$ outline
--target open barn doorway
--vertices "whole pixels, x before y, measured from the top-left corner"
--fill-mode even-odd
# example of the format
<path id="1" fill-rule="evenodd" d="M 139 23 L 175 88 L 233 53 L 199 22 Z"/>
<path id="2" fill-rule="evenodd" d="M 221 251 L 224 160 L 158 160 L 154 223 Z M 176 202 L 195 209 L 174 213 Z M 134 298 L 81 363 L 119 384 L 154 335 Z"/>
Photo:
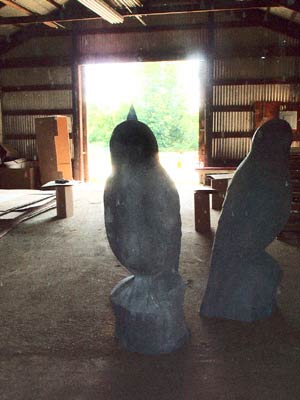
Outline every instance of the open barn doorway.
<path id="1" fill-rule="evenodd" d="M 109 147 L 110 136 L 115 126 L 125 120 L 131 105 L 135 108 L 138 119 L 148 125 L 156 136 L 160 152 L 160 161 L 176 183 L 179 184 L 198 181 L 194 170 L 198 157 L 199 113 L 201 109 L 201 86 L 200 73 L 202 60 L 197 59 L 182 61 L 154 62 L 107 63 L 87 65 L 83 66 L 86 107 L 88 147 L 89 161 L 89 182 L 104 183 L 111 170 Z"/>

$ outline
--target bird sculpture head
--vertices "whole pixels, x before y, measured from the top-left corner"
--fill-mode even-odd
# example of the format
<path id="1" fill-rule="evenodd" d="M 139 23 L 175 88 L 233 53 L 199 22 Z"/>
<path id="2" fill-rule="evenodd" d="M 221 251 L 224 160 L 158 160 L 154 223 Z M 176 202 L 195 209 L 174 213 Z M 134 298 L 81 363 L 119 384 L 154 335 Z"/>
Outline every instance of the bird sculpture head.
<path id="1" fill-rule="evenodd" d="M 110 140 L 110 150 L 113 167 L 117 168 L 121 166 L 130 166 L 139 165 L 145 163 L 150 163 L 157 160 L 158 151 L 158 147 L 156 139 L 150 128 L 145 124 L 139 121 L 138 120 L 133 106 L 131 106 L 127 118 L 128 119 L 115 127 Z"/>
<path id="2" fill-rule="evenodd" d="M 260 157 L 266 160 L 271 160 L 275 161 L 281 158 L 288 158 L 290 146 L 292 142 L 292 130 L 289 124 L 285 120 L 279 119 L 271 119 L 263 124 L 262 126 L 257 129 L 253 137 L 251 151 L 252 155 Z"/>

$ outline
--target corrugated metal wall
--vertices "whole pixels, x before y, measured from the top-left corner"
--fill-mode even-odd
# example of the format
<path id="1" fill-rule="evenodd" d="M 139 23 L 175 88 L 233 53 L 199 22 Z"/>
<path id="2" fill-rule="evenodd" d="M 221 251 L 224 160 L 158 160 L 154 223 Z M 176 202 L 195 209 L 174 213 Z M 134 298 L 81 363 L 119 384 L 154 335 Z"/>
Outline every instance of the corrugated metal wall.
<path id="1" fill-rule="evenodd" d="M 71 87 L 67 88 L 71 83 L 71 69 L 68 67 L 41 67 L 37 68 L 13 68 L 0 70 L 0 83 L 2 90 L 2 114 L 3 142 L 8 143 L 17 149 L 20 156 L 29 159 L 36 159 L 35 131 L 35 118 L 49 115 L 56 114 L 58 109 L 65 110 L 72 110 L 72 94 Z M 60 90 L 61 85 L 67 89 Z"/>
<path id="2" fill-rule="evenodd" d="M 214 112 L 213 117 L 213 132 L 218 133 L 229 132 L 238 134 L 241 132 L 247 132 L 252 131 L 254 127 L 253 124 L 253 117 L 252 112 Z"/>
<path id="3" fill-rule="evenodd" d="M 299 84 L 290 81 L 300 79 L 300 57 L 293 55 L 288 55 L 287 48 L 299 46 L 298 40 L 258 27 L 215 29 L 215 43 L 209 43 L 208 30 L 202 26 L 207 16 L 197 16 L 194 28 L 173 30 L 169 25 L 159 30 L 151 30 L 143 32 L 135 31 L 124 33 L 81 33 L 77 35 L 77 59 L 82 63 L 110 60 L 163 60 L 180 58 L 197 53 L 204 54 L 214 47 L 215 57 L 213 68 L 213 88 L 212 159 L 241 160 L 249 150 L 254 126 L 253 103 L 259 101 L 300 102 Z M 35 116 L 46 115 L 58 109 L 72 110 L 72 94 L 71 87 L 60 87 L 60 85 L 72 85 L 71 67 L 57 67 L 16 68 L 0 69 L 0 84 L 2 88 L 3 132 L 5 141 L 12 143 L 19 151 L 21 156 L 31 158 L 35 157 L 34 122 Z M 34 38 L 7 53 L 5 58 L 70 56 L 71 51 L 71 37 Z M 276 51 L 271 55 L 264 52 L 268 47 Z M 82 23 L 81 29 L 89 29 Z M 185 24 L 190 22 L 185 15 Z M 20 139 L 17 135 L 23 135 L 24 139 Z M 40 87 L 35 91 L 35 85 Z"/>
<path id="4" fill-rule="evenodd" d="M 25 43 L 20 46 L 16 47 L 12 49 L 4 55 L 3 59 L 13 58 L 28 57 L 40 57 L 51 56 L 55 57 L 67 55 L 70 53 L 70 49 L 72 41 L 70 37 L 58 37 L 47 36 L 43 37 L 39 37 L 30 39 Z"/>
<path id="5" fill-rule="evenodd" d="M 3 109 L 12 111 L 17 110 L 24 110 L 31 109 L 29 110 L 57 109 L 72 108 L 72 96 L 70 91 L 66 90 L 60 90 L 36 91 L 32 90 L 32 91 L 7 92 L 3 94 L 2 101 Z"/>
<path id="6" fill-rule="evenodd" d="M 26 68 L 12 68 L 0 69 L 0 83 L 2 88 L 8 86 L 41 85 L 71 84 L 72 82 L 71 71 L 69 67 L 28 67 Z"/>
<path id="7" fill-rule="evenodd" d="M 254 109 L 251 111 L 215 111 L 213 114 L 213 136 L 219 136 L 212 139 L 212 158 L 217 159 L 239 160 L 243 159 L 250 149 L 251 143 L 251 139 L 242 136 L 248 133 L 250 137 L 255 130 L 254 121 Z M 287 103 L 300 102 L 300 84 L 260 84 L 252 85 L 246 84 L 244 85 L 215 85 L 213 88 L 213 103 L 216 108 L 224 106 L 228 110 L 237 106 L 248 106 L 253 107 L 254 103 L 259 101 Z M 231 137 L 221 139 L 218 137 L 232 132 Z"/>
<path id="8" fill-rule="evenodd" d="M 251 57 L 239 57 L 221 58 L 216 60 L 214 66 L 214 75 L 215 79 L 277 79 L 286 80 L 290 78 L 299 77 L 299 57 L 291 56 L 265 57 L 262 51 L 261 56 Z"/>
<path id="9" fill-rule="evenodd" d="M 239 85 L 222 85 L 214 86 L 213 91 L 213 99 L 214 105 L 224 106 L 237 105 L 252 105 L 255 101 L 261 101 L 296 102 L 300 102 L 300 85 L 294 84 L 286 84 L 259 84 L 253 85 L 249 84 Z"/>
<path id="10" fill-rule="evenodd" d="M 213 101 L 214 109 L 218 110 L 218 107 L 226 106 L 226 111 L 214 111 L 213 116 L 212 158 L 216 160 L 234 160 L 241 161 L 250 150 L 251 142 L 250 136 L 253 134 L 255 128 L 254 123 L 254 108 L 250 111 L 230 111 L 231 106 L 234 109 L 239 106 L 248 106 L 253 107 L 255 101 L 259 101 L 288 103 L 300 101 L 300 89 L 298 84 L 260 84 L 256 85 L 215 85 L 213 89 Z M 243 137 L 248 134 L 249 138 Z"/>
<path id="11" fill-rule="evenodd" d="M 288 103 L 300 101 L 300 86 L 298 82 L 300 75 L 300 57 L 288 54 L 289 46 L 298 46 L 300 41 L 260 28 L 239 29 L 235 28 L 229 29 L 216 29 L 215 34 L 215 50 L 217 57 L 214 61 L 213 70 L 213 117 L 212 162 L 216 162 L 234 160 L 239 161 L 244 158 L 250 149 L 251 143 L 250 138 L 254 131 L 254 103 L 259 101 Z M 266 49 L 272 49 L 273 54 L 271 56 Z"/>
<path id="12" fill-rule="evenodd" d="M 229 28 L 219 28 L 215 29 L 215 48 L 218 53 L 222 52 L 225 53 L 229 49 L 243 49 L 243 52 L 249 50 L 249 55 L 251 54 L 251 50 L 255 48 L 267 48 L 273 46 L 278 46 L 283 49 L 286 46 L 298 46 L 299 41 L 286 35 L 269 30 L 262 27 L 254 26 L 256 27 L 246 27 L 243 29 L 239 27 Z"/>
<path id="13" fill-rule="evenodd" d="M 222 159 L 223 161 L 232 160 L 240 160 L 244 158 L 250 150 L 251 142 L 251 138 L 234 138 L 214 138 L 212 144 L 212 158 L 218 160 Z"/>
<path id="14" fill-rule="evenodd" d="M 207 33 L 206 29 L 180 30 L 176 31 L 170 30 L 147 32 L 114 33 L 79 35 L 78 49 L 80 58 L 83 63 L 89 61 L 93 56 L 98 58 L 98 60 L 102 60 L 108 57 L 119 58 L 119 59 L 136 61 L 140 60 L 161 59 L 159 60 L 167 59 L 178 56 L 191 54 L 205 51 L 207 46 Z"/>

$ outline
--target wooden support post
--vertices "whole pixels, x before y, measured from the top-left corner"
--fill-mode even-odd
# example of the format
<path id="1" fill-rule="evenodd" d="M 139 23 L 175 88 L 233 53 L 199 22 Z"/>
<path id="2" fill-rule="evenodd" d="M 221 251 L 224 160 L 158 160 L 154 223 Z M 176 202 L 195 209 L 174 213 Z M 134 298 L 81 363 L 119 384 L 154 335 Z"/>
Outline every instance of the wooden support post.
<path id="1" fill-rule="evenodd" d="M 79 82 L 79 69 L 77 53 L 77 36 L 74 31 L 72 34 L 72 96 L 73 118 L 73 127 L 72 132 L 74 147 L 74 160 L 73 173 L 74 179 L 79 180 L 83 180 L 84 176 L 83 169 L 83 143 L 82 132 L 80 128 L 80 120 L 79 111 L 80 107 Z"/>
<path id="2" fill-rule="evenodd" d="M 88 144 L 87 121 L 87 115 L 86 98 L 84 82 L 83 75 L 84 77 L 83 67 L 79 65 L 79 124 L 80 134 L 82 138 L 82 156 L 84 180 L 85 182 L 89 181 L 88 157 Z"/>
<path id="3" fill-rule="evenodd" d="M 59 185 L 61 186 L 56 186 L 56 190 L 57 212 L 57 217 L 60 218 L 67 218 L 73 216 L 73 187 L 71 186 Z"/>
<path id="4" fill-rule="evenodd" d="M 205 89 L 205 109 L 204 113 L 205 123 L 205 151 L 206 155 L 205 160 L 205 166 L 212 166 L 212 146 L 213 124 L 213 84 L 214 56 L 215 52 L 214 49 L 215 45 L 214 44 L 215 39 L 214 36 L 214 17 L 213 13 L 208 13 L 208 36 L 207 59 L 207 64 L 205 80 L 206 84 Z"/>

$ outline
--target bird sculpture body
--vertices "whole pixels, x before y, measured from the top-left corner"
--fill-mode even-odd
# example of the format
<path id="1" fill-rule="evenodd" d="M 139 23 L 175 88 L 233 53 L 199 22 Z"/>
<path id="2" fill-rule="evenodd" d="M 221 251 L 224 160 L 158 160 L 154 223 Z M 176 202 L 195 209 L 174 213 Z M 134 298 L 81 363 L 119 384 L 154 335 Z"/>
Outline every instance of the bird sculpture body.
<path id="1" fill-rule="evenodd" d="M 104 195 L 106 232 L 111 247 L 116 257 L 130 272 L 145 275 L 150 275 L 164 271 L 178 270 L 181 241 L 181 225 L 179 197 L 174 184 L 160 164 L 158 158 L 158 147 L 155 137 L 148 126 L 137 120 L 129 119 L 116 127 L 111 138 L 110 145 L 113 170 L 113 174 L 107 181 Z"/>
<path id="2" fill-rule="evenodd" d="M 256 132 L 253 138 L 251 151 L 238 168 L 228 189 L 219 221 L 214 242 L 211 260 L 211 267 L 208 283 L 200 311 L 201 315 L 208 317 L 213 317 L 245 321 L 252 321 L 270 317 L 276 305 L 276 291 L 281 279 L 282 273 L 280 265 L 264 250 L 280 232 L 284 226 L 289 216 L 291 200 L 291 191 L 288 166 L 289 158 L 289 151 L 292 139 L 292 132 L 288 123 L 278 119 L 273 119 L 262 125 Z"/>

